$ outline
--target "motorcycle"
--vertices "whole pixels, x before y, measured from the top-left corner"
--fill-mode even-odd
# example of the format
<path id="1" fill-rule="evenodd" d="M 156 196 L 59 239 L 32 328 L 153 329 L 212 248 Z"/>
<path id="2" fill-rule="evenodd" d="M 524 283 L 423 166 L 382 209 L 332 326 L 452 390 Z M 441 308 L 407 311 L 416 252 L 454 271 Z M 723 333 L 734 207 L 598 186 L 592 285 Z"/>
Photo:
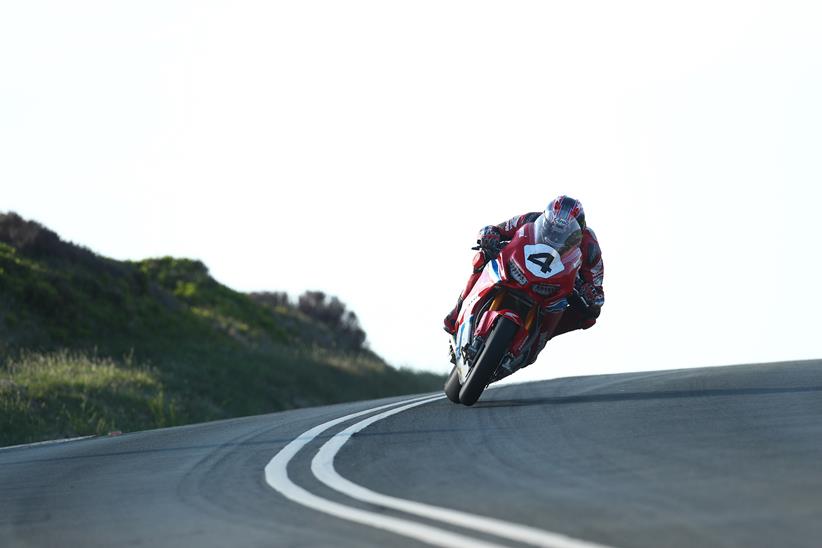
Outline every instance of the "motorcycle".
<path id="1" fill-rule="evenodd" d="M 533 223 L 526 224 L 518 230 L 513 239 L 492 251 L 493 258 L 487 262 L 479 278 L 463 302 L 457 317 L 455 334 L 450 337 L 450 351 L 453 368 L 444 386 L 444 392 L 450 401 L 470 406 L 476 402 L 487 386 L 502 379 L 535 360 L 572 300 L 576 300 L 583 306 L 588 306 L 575 287 L 582 258 L 580 247 L 583 232 L 575 219 L 553 224 L 542 215 Z"/>

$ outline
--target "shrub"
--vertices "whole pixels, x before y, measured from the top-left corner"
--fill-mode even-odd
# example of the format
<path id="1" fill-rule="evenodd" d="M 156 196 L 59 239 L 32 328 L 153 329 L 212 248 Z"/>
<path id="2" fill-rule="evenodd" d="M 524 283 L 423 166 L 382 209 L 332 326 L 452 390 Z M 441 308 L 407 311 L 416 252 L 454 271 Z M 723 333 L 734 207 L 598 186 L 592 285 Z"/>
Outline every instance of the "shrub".
<path id="1" fill-rule="evenodd" d="M 355 313 L 346 309 L 346 305 L 336 297 L 330 297 L 321 291 L 307 291 L 298 298 L 298 309 L 311 318 L 327 326 L 338 335 L 340 346 L 347 349 L 357 350 L 364 347 L 366 336 Z"/>
<path id="2" fill-rule="evenodd" d="M 110 262 L 102 259 L 86 248 L 62 241 L 57 234 L 34 221 L 28 221 L 13 212 L 0 215 L 0 242 L 4 242 L 31 256 L 47 258 L 57 258 L 86 263 L 101 263 Z"/>
<path id="3" fill-rule="evenodd" d="M 287 293 L 283 292 L 253 292 L 249 294 L 250 298 L 259 304 L 275 309 L 278 307 L 291 307 L 293 306 Z"/>

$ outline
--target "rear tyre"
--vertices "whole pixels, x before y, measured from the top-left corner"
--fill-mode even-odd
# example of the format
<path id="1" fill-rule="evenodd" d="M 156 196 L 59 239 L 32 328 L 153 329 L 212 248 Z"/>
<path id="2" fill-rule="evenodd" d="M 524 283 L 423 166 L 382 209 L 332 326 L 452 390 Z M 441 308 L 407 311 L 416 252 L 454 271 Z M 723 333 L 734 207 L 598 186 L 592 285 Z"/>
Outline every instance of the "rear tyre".
<path id="1" fill-rule="evenodd" d="M 470 371 L 459 393 L 459 401 L 463 404 L 468 406 L 472 405 L 478 400 L 511 344 L 512 340 L 518 329 L 518 325 L 508 318 L 501 316 L 493 328 L 481 354 Z"/>
<path id="2" fill-rule="evenodd" d="M 444 386 L 444 391 L 449 400 L 454 403 L 461 403 L 459 398 L 460 388 L 458 369 L 455 364 Z"/>

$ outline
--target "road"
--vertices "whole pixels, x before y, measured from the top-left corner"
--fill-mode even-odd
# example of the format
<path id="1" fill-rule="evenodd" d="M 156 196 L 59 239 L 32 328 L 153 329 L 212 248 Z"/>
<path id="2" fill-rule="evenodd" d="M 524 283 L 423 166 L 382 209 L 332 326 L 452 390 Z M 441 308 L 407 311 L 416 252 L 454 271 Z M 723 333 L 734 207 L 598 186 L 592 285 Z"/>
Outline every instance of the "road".
<path id="1" fill-rule="evenodd" d="M 567 378 L 489 389 L 475 406 L 467 408 L 439 399 L 399 405 L 412 397 L 312 408 L 232 420 L 56 444 L 0 450 L 0 546 L 221 546 L 323 546 L 530 545 L 519 537 L 495 534 L 507 523 L 515 534 L 537 532 L 531 544 L 575 547 L 822 546 L 822 361 Z M 486 516 L 486 529 L 443 522 L 444 509 L 428 517 L 353 498 L 322 483 L 322 471 L 339 475 L 366 492 L 456 511 L 455 515 Z M 370 520 L 395 522 L 406 534 L 332 515 L 310 506 L 316 503 Z M 369 418 L 376 419 L 349 438 L 341 431 Z M 337 445 L 332 468 L 316 454 Z M 385 407 L 331 425 L 330 421 L 380 406 Z M 277 481 L 293 484 L 291 492 Z"/>

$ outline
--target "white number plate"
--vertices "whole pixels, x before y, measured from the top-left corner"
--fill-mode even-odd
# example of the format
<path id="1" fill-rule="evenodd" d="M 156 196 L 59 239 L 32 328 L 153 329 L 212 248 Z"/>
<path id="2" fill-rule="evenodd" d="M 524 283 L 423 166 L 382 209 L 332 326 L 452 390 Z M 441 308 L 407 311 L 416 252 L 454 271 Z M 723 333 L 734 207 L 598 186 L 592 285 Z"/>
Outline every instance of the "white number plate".
<path id="1" fill-rule="evenodd" d="M 542 278 L 550 278 L 564 271 L 564 266 L 558 252 L 552 247 L 546 244 L 524 245 L 525 263 L 526 268 L 535 276 Z"/>

